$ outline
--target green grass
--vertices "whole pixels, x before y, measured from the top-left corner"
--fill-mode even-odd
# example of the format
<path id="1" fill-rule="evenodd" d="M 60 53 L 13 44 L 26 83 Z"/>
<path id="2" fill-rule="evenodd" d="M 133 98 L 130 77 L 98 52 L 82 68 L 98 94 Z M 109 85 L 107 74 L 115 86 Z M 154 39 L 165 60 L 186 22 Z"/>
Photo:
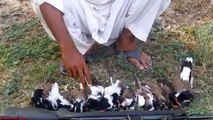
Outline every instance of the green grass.
<path id="1" fill-rule="evenodd" d="M 60 74 L 59 70 L 60 58 L 60 53 L 57 44 L 49 38 L 43 29 L 38 20 L 32 19 L 19 24 L 15 23 L 3 30 L 3 36 L 0 40 L 0 77 L 1 81 L 0 86 L 0 93 L 2 93 L 0 97 L 0 110 L 14 106 L 21 107 L 25 107 L 29 106 L 30 97 L 33 90 L 43 86 L 46 82 L 56 80 L 62 86 L 67 84 L 71 87 L 77 87 L 77 80 Z M 138 76 L 144 80 L 155 80 L 159 78 L 171 80 L 175 72 L 183 59 L 187 56 L 192 56 L 195 62 L 194 67 L 195 87 L 196 97 L 187 110 L 190 114 L 203 114 L 212 113 L 213 109 L 213 92 L 213 86 L 212 82 L 213 78 L 213 71 L 212 34 L 212 21 L 197 25 L 192 23 L 180 27 L 175 30 L 165 29 L 165 26 L 161 24 L 161 22 L 157 21 L 154 26 L 146 43 L 138 42 L 138 46 L 144 51 L 152 56 L 153 62 L 153 68 L 148 70 L 138 71 Z M 108 84 L 108 78 L 109 76 L 106 71 L 106 61 L 110 61 L 109 67 L 114 71 L 114 77 L 123 81 L 127 85 L 132 86 L 134 85 L 132 72 L 137 70 L 127 62 L 124 55 L 114 56 L 108 48 L 102 46 L 98 46 L 94 53 L 88 61 L 91 72 L 100 80 L 105 84 Z M 185 33 L 183 35 L 179 33 Z"/>
<path id="2" fill-rule="evenodd" d="M 205 68 L 213 64 L 213 22 L 210 22 L 206 23 L 201 26 L 195 30 L 196 42 L 197 42 L 195 50 L 195 55 L 198 60 L 198 62 L 202 64 Z"/>

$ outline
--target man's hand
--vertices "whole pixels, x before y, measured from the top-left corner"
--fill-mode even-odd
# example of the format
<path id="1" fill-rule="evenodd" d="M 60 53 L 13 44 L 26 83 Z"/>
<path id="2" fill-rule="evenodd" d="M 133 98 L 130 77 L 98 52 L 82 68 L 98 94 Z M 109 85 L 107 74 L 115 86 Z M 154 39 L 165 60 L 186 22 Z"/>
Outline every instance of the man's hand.
<path id="1" fill-rule="evenodd" d="M 80 79 L 81 84 L 82 82 L 84 89 L 86 85 L 86 83 L 87 81 L 90 85 L 91 83 L 91 78 L 90 73 L 88 69 L 87 64 L 85 62 L 84 58 L 81 53 L 77 50 L 73 49 L 68 49 L 70 50 L 66 50 L 62 51 L 64 50 L 61 51 L 62 57 L 62 61 L 64 65 L 68 75 L 72 77 L 77 78 L 79 77 Z"/>
<path id="2" fill-rule="evenodd" d="M 63 13 L 59 11 L 59 10 L 47 3 L 43 3 L 40 7 L 40 9 L 44 19 L 48 26 L 58 43 L 61 51 L 62 59 L 63 63 L 68 74 L 69 75 L 76 78 L 77 77 L 79 77 L 81 81 L 80 81 L 83 85 L 84 88 L 86 84 L 86 80 L 89 84 L 91 83 L 91 79 L 89 71 L 84 59 L 80 52 L 77 49 L 66 27 L 63 17 Z M 75 18 L 71 18 L 69 19 L 73 19 Z"/>

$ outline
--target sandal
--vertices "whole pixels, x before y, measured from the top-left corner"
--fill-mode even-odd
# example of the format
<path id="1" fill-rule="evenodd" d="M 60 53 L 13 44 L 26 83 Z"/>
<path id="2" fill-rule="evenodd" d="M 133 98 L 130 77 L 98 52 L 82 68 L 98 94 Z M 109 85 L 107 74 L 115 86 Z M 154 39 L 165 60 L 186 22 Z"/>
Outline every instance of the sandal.
<path id="1" fill-rule="evenodd" d="M 142 51 L 138 48 L 134 49 L 136 50 L 129 51 L 125 51 L 119 50 L 116 48 L 116 44 L 114 43 L 109 47 L 114 50 L 117 55 L 118 55 L 122 53 L 125 55 L 126 59 L 129 58 L 134 58 L 138 60 L 139 61 L 141 61 L 141 55 Z M 149 65 L 151 69 L 152 65 L 152 60 L 150 65 Z"/>

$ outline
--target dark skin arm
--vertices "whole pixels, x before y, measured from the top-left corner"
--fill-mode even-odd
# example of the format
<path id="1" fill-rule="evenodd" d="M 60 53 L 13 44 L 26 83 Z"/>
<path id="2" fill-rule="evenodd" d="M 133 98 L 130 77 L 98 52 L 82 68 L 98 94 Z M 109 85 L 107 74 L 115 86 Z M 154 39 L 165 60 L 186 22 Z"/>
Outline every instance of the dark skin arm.
<path id="1" fill-rule="evenodd" d="M 59 10 L 47 3 L 43 3 L 40 7 L 42 15 L 51 31 L 53 34 L 60 48 L 62 61 L 69 76 L 76 78 L 79 77 L 81 82 L 85 88 L 86 82 L 87 81 L 90 85 L 91 83 L 91 78 L 89 70 L 86 63 L 85 62 L 83 55 L 79 52 L 75 46 L 73 41 L 67 29 L 63 19 L 63 12 L 62 14 Z"/>

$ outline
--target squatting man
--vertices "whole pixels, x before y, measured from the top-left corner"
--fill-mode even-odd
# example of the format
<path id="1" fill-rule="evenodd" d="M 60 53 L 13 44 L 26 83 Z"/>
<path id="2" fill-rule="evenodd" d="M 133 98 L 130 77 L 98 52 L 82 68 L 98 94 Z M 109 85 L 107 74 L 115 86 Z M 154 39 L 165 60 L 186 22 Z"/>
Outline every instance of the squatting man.
<path id="1" fill-rule="evenodd" d="M 136 38 L 142 41 L 146 41 L 155 19 L 165 11 L 169 4 L 171 0 L 32 0 L 34 10 L 36 14 L 40 20 L 44 28 L 50 37 L 54 40 L 56 40 L 60 48 L 62 62 L 61 67 L 64 68 L 60 71 L 64 72 L 65 70 L 68 75 L 75 78 L 79 77 L 82 84 L 85 85 L 86 81 L 90 84 L 91 82 L 91 77 L 90 72 L 84 58 L 84 55 L 89 54 L 93 48 L 94 43 L 102 44 L 106 46 L 114 45 L 116 51 L 123 51 L 126 55 L 129 62 L 133 65 L 139 69 L 142 69 L 151 67 L 151 61 L 150 56 L 138 49 L 136 44 L 135 39 Z"/>

